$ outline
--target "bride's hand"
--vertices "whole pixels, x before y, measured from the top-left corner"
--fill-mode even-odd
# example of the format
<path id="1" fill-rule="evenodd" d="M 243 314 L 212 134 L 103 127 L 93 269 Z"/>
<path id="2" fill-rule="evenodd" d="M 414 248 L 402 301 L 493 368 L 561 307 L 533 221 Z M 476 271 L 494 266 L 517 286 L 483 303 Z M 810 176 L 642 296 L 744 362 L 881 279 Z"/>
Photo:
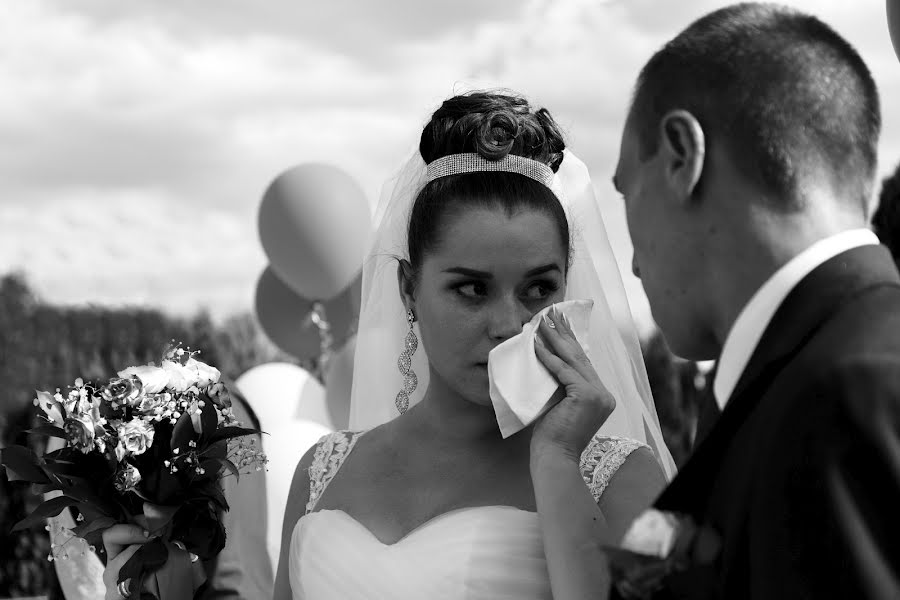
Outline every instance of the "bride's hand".
<path id="1" fill-rule="evenodd" d="M 116 524 L 105 530 L 102 537 L 107 558 L 106 566 L 103 573 L 103 581 L 106 589 L 105 600 L 121 600 L 125 598 L 141 596 L 139 591 L 130 589 L 131 580 L 126 580 L 121 586 L 117 583 L 119 576 L 119 571 L 142 545 L 150 540 L 149 532 L 136 525 Z"/>
<path id="2" fill-rule="evenodd" d="M 561 385 L 555 397 L 558 401 L 535 426 L 531 442 L 532 456 L 545 452 L 560 452 L 577 461 L 593 436 L 614 410 L 616 401 L 602 383 L 589 359 L 575 337 L 566 317 L 554 307 L 540 323 L 535 343 L 537 357 Z"/>
<path id="3" fill-rule="evenodd" d="M 120 585 L 118 582 L 120 570 L 142 545 L 156 538 L 150 535 L 148 531 L 137 525 L 117 524 L 105 530 L 102 537 L 107 557 L 103 578 L 105 589 L 105 600 L 121 600 L 125 598 L 139 598 L 141 590 L 131 589 L 132 580 L 128 579 Z M 173 543 L 179 548 L 170 550 L 169 561 L 161 568 L 165 569 L 170 567 L 170 561 L 177 560 L 190 561 L 190 572 L 187 576 L 191 579 L 193 590 L 184 600 L 189 600 L 206 579 L 206 574 L 202 564 L 195 555 L 186 551 L 183 544 L 177 541 Z M 159 593 L 155 577 L 147 577 L 144 584 L 147 590 L 159 598 Z M 183 556 L 176 556 L 181 552 Z"/>

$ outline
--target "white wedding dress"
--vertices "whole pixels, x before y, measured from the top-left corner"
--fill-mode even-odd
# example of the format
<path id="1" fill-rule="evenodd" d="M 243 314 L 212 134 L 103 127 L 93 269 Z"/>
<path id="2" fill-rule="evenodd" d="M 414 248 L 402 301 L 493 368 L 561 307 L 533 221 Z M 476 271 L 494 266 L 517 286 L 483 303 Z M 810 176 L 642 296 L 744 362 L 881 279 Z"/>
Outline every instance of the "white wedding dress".
<path id="1" fill-rule="evenodd" d="M 326 436 L 317 444 L 313 462 L 309 469 L 310 495 L 305 514 L 294 527 L 290 548 L 290 583 L 294 600 L 367 599 L 403 600 L 552 599 L 537 513 L 508 506 L 495 506 L 462 508 L 442 514 L 421 525 L 393 545 L 384 544 L 350 515 L 340 510 L 315 510 L 315 505 L 363 433 L 340 431 Z M 582 475 L 595 500 L 599 499 L 614 474 L 631 452 L 645 444 L 631 439 L 596 436 L 581 456 Z"/>

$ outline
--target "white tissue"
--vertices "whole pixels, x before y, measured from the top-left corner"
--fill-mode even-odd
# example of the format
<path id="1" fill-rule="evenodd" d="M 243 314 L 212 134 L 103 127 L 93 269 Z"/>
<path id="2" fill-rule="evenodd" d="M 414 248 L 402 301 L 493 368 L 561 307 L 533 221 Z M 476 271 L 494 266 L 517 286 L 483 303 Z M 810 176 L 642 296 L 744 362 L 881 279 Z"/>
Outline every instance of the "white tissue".
<path id="1" fill-rule="evenodd" d="M 589 349 L 585 344 L 587 337 L 593 300 L 575 300 L 562 302 L 546 308 L 535 315 L 530 322 L 523 326 L 523 331 L 494 348 L 489 354 L 488 369 L 490 388 L 490 396 L 500 430 L 504 439 L 514 434 L 532 423 L 547 411 L 549 400 L 560 385 L 537 357 L 534 346 L 540 320 L 554 307 L 567 317 L 576 338 L 590 358 Z"/>

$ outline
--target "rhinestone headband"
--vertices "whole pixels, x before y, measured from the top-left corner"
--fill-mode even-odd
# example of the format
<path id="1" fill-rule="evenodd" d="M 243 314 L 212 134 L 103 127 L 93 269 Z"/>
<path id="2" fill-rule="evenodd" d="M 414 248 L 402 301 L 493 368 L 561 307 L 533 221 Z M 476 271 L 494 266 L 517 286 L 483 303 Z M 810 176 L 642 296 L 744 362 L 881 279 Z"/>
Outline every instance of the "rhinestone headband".
<path id="1" fill-rule="evenodd" d="M 548 165 L 532 159 L 510 154 L 496 161 L 486 159 L 475 152 L 448 155 L 431 162 L 427 165 L 426 182 L 430 182 L 439 178 L 459 174 L 477 172 L 508 172 L 521 174 L 534 180 L 550 188 L 554 177 L 554 172 Z"/>

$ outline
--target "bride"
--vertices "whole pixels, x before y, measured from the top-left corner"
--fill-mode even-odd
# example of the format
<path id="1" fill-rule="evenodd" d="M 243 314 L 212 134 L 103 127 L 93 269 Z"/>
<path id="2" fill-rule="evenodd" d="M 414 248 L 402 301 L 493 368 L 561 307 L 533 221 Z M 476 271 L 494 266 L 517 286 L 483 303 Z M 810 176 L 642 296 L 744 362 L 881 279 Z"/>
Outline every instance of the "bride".
<path id="1" fill-rule="evenodd" d="M 566 148 L 558 126 L 545 109 L 535 111 L 523 98 L 502 93 L 481 92 L 456 96 L 444 102 L 423 129 L 419 150 L 389 187 L 376 214 L 377 241 L 363 268 L 363 291 L 351 407 L 351 430 L 327 435 L 299 461 L 289 495 L 275 585 L 275 599 L 386 598 L 575 598 L 582 589 L 599 598 L 608 587 L 600 546 L 617 542 L 632 519 L 655 498 L 675 469 L 662 439 L 624 291 L 597 207 L 586 168 Z M 594 300 L 588 339 L 590 360 L 559 311 L 550 311 L 539 326 L 536 357 L 559 382 L 558 402 L 536 423 L 504 440 L 489 396 L 488 354 L 494 347 L 521 332 L 534 315 L 552 304 L 582 297 Z M 115 582 L 117 561 L 111 558 L 105 579 Z M 596 560 L 597 569 L 576 569 L 587 560 Z"/>

